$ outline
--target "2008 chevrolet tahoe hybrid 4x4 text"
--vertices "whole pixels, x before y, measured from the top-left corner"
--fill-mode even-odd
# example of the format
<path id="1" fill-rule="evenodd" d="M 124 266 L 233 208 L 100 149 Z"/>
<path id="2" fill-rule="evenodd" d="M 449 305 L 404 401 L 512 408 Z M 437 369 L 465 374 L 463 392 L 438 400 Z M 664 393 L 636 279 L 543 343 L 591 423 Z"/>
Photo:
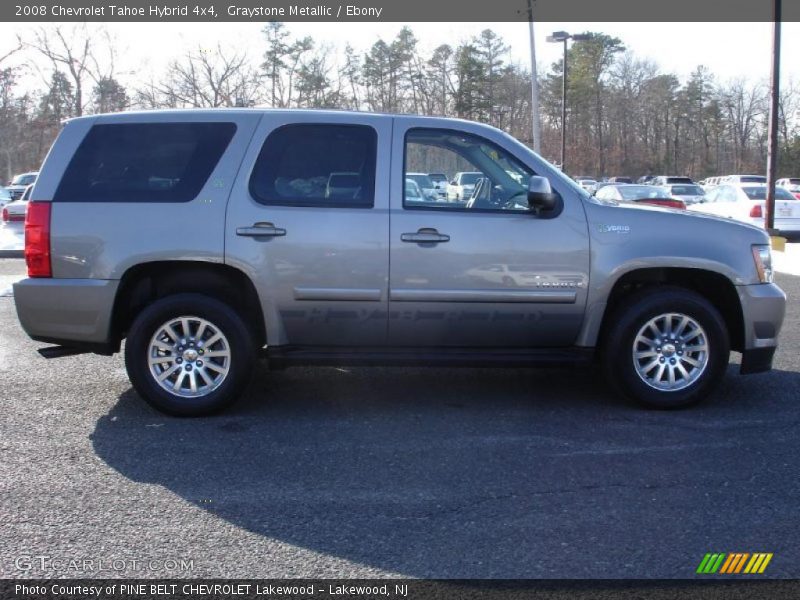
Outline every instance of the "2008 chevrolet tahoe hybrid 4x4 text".
<path id="1" fill-rule="evenodd" d="M 117 352 L 125 338 L 125 361 L 132 384 L 143 398 L 162 411 L 182 415 L 202 415 L 225 407 L 242 391 L 259 354 L 278 367 L 293 364 L 467 364 L 475 366 L 516 366 L 600 361 L 610 383 L 622 393 L 657 408 L 683 406 L 707 396 L 725 371 L 731 348 L 742 353 L 741 373 L 770 370 L 785 309 L 785 294 L 773 283 L 768 236 L 754 227 L 709 216 L 594 199 L 556 169 L 504 132 L 480 124 L 452 119 L 330 111 L 232 109 L 125 113 L 68 120 L 48 156 L 34 188 L 26 222 L 26 255 L 29 277 L 13 286 L 18 314 L 25 331 L 35 340 L 57 344 L 69 351 Z M 477 172 L 482 175 L 468 198 L 457 200 L 420 195 L 404 174 Z"/>

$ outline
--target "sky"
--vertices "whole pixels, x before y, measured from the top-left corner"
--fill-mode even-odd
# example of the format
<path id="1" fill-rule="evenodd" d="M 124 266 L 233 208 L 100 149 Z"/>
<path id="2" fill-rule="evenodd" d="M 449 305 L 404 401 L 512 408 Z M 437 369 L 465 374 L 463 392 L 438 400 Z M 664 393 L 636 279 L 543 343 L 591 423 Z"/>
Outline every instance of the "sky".
<path id="1" fill-rule="evenodd" d="M 683 80 L 700 64 L 706 65 L 721 83 L 741 77 L 754 81 L 769 81 L 772 23 L 536 23 L 535 29 L 538 68 L 547 70 L 561 56 L 562 45 L 545 42 L 550 32 L 561 30 L 576 33 L 587 31 L 602 32 L 619 38 L 639 58 L 648 58 L 657 63 L 665 73 L 673 73 Z M 116 40 L 119 48 L 116 69 L 120 80 L 128 86 L 147 79 L 152 71 L 156 77 L 169 61 L 197 48 L 232 47 L 250 49 L 254 58 L 261 58 L 264 42 L 260 24 L 246 23 L 107 23 L 89 24 L 89 28 L 104 26 Z M 419 41 L 421 50 L 428 51 L 443 43 L 455 45 L 489 27 L 501 35 L 510 47 L 510 61 L 528 64 L 531 59 L 527 23 L 506 23 L 409 23 Z M 380 37 L 391 40 L 404 23 L 288 23 L 287 28 L 297 37 L 310 36 L 318 43 L 341 49 L 348 42 L 358 51 L 366 51 Z M 793 57 L 800 56 L 800 23 L 784 23 L 782 34 L 782 77 L 800 82 L 800 62 Z M 30 40 L 37 25 L 17 24 L 14 29 L 25 41 Z M 0 34 L 0 57 L 13 45 L 14 37 Z M 27 85 L 35 85 L 33 72 L 27 79 Z M 30 52 L 25 58 L 34 58 Z"/>

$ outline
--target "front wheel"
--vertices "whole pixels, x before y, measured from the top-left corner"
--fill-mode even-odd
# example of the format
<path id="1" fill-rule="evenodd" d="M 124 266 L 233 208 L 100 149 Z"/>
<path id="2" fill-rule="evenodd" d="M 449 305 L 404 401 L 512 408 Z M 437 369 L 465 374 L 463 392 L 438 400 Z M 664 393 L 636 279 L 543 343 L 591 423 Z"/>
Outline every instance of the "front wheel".
<path id="1" fill-rule="evenodd" d="M 700 295 L 686 289 L 674 287 L 659 287 L 641 291 L 630 297 L 610 317 L 611 324 L 602 349 L 603 370 L 606 378 L 619 392 L 648 406 L 659 408 L 679 408 L 698 402 L 710 394 L 725 372 L 730 350 L 729 336 L 724 321 L 716 308 Z"/>
<path id="2" fill-rule="evenodd" d="M 160 299 L 141 312 L 133 322 L 126 342 L 125 361 L 129 377 L 136 391 L 152 406 L 158 410 L 175 416 L 200 416 L 220 411 L 234 402 L 245 386 L 251 374 L 255 353 L 253 341 L 243 321 L 231 307 L 213 298 L 199 294 L 180 294 Z"/>

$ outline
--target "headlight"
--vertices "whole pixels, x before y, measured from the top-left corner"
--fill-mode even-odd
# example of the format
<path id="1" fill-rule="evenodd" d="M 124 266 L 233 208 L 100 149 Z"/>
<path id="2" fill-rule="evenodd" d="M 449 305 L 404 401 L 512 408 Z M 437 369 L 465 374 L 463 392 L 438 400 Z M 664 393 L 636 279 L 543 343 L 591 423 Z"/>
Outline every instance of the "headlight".
<path id="1" fill-rule="evenodd" d="M 759 279 L 761 283 L 773 283 L 773 272 L 771 254 L 771 250 L 769 245 L 752 245 L 752 252 Z"/>

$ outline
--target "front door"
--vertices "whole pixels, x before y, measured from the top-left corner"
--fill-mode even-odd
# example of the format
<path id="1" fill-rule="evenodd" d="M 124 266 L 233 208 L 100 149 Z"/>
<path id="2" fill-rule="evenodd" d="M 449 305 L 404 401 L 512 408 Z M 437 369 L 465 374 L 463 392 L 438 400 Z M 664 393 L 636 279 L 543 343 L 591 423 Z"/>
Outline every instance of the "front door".
<path id="1" fill-rule="evenodd" d="M 515 157 L 499 134 L 493 141 L 482 136 L 483 128 L 475 131 L 431 128 L 425 121 L 397 118 L 394 126 L 390 256 L 389 340 L 393 345 L 438 347 L 553 347 L 573 345 L 580 328 L 586 303 L 590 259 L 586 220 L 579 198 L 561 181 L 550 182 L 563 198 L 563 210 L 554 218 L 539 218 L 527 207 L 527 186 L 534 169 Z M 412 179 L 404 177 L 407 172 L 437 173 L 476 172 L 482 174 L 470 197 L 454 201 L 423 193 Z"/>
<path id="2" fill-rule="evenodd" d="M 255 282 L 265 315 L 268 345 L 335 346 L 378 345 L 386 343 L 388 287 L 388 189 L 391 118 L 365 115 L 354 123 L 351 115 L 300 113 L 266 113 L 246 157 L 228 207 L 226 227 L 226 262 L 247 272 Z"/>

